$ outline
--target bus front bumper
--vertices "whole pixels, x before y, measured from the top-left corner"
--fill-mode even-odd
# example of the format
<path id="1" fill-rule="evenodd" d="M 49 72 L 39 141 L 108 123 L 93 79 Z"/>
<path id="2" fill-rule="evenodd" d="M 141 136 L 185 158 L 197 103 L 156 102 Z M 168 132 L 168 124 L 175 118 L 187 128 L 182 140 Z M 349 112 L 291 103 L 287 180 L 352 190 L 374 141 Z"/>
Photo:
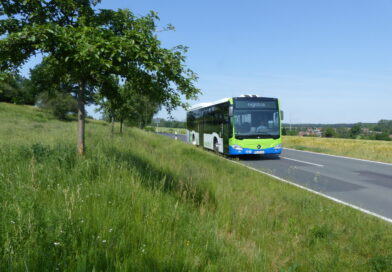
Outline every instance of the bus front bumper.
<path id="1" fill-rule="evenodd" d="M 282 148 L 280 146 L 279 148 L 273 147 L 265 149 L 256 149 L 244 148 L 229 146 L 229 155 L 240 155 L 259 154 L 279 154 L 282 152 Z"/>

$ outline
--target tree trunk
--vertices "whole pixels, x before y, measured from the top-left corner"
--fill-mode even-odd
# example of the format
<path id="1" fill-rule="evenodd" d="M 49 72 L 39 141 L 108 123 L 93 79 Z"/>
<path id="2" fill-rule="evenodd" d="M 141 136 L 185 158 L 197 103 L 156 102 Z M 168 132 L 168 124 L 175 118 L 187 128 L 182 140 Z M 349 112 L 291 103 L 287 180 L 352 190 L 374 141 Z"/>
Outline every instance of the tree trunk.
<path id="1" fill-rule="evenodd" d="M 120 122 L 120 134 L 122 134 L 123 128 L 123 120 L 121 117 Z"/>
<path id="2" fill-rule="evenodd" d="M 112 115 L 111 122 L 111 134 L 113 137 L 114 131 L 114 115 Z"/>
<path id="3" fill-rule="evenodd" d="M 82 80 L 79 85 L 78 96 L 78 125 L 78 143 L 77 141 L 79 155 L 84 155 L 85 153 L 85 100 L 85 84 Z"/>

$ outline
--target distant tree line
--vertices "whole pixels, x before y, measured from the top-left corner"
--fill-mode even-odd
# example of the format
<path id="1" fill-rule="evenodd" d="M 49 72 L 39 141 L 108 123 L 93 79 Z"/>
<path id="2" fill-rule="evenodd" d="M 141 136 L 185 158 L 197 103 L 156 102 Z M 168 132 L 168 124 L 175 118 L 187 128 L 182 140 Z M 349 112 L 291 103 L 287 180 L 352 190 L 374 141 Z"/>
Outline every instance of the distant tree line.
<path id="1" fill-rule="evenodd" d="M 153 119 L 149 125 L 152 126 L 164 127 L 169 128 L 186 128 L 186 122 L 184 121 L 178 121 L 173 119 L 155 118 L 157 119 Z"/>
<path id="2" fill-rule="evenodd" d="M 321 137 L 332 138 L 346 138 L 359 139 L 376 140 L 380 140 L 391 141 L 390 135 L 392 135 L 392 120 L 381 120 L 377 123 L 367 123 L 345 124 L 336 124 L 332 125 L 324 124 L 298 124 L 292 125 L 284 124 L 282 134 L 294 136 L 299 134 L 311 128 L 321 128 Z M 304 135 L 307 136 L 315 136 L 313 135 Z"/>

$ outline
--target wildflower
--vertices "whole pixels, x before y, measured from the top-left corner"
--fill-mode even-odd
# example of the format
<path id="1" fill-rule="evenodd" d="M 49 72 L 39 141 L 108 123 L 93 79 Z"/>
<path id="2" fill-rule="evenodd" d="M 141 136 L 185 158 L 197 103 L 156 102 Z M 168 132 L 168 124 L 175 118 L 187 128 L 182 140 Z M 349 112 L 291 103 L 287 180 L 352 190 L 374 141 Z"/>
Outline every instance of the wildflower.
<path id="1" fill-rule="evenodd" d="M 145 248 L 146 246 L 144 243 L 141 248 L 141 252 L 144 253 L 145 252 Z"/>
<path id="2" fill-rule="evenodd" d="M 109 232 L 112 232 L 113 229 L 111 228 L 110 227 Z"/>
<path id="3" fill-rule="evenodd" d="M 11 224 L 15 224 L 15 221 L 11 220 L 10 222 Z"/>
<path id="4" fill-rule="evenodd" d="M 102 243 L 106 243 L 106 240 L 102 240 Z"/>
<path id="5" fill-rule="evenodd" d="M 54 242 L 54 246 L 59 246 L 60 244 L 60 242 Z"/>

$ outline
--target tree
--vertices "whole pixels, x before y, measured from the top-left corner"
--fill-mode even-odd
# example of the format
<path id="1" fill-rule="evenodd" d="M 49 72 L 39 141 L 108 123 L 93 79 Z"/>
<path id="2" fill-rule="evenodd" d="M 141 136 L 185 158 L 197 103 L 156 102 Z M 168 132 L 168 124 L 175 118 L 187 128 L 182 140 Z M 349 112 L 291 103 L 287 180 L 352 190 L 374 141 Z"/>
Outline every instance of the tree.
<path id="1" fill-rule="evenodd" d="M 41 64 L 37 65 L 32 69 L 30 69 L 31 92 L 39 94 L 36 103 L 39 107 L 49 110 L 57 118 L 61 120 L 67 120 L 69 113 L 77 114 L 78 109 L 76 97 L 77 93 L 77 87 L 65 77 L 58 73 L 50 61 L 50 59 L 44 58 Z M 92 97 L 86 97 L 87 103 L 92 101 Z"/>
<path id="2" fill-rule="evenodd" d="M 112 133 L 114 128 L 114 121 L 120 122 L 120 132 L 121 134 L 124 121 L 126 121 L 130 124 L 142 128 L 147 124 L 151 122 L 153 116 L 160 108 L 160 103 L 147 96 L 145 91 L 150 87 L 147 81 L 144 85 L 140 86 L 135 82 L 134 78 L 132 78 L 121 85 L 118 80 L 112 77 L 112 79 L 106 82 L 111 86 L 107 86 L 104 88 L 113 88 L 117 89 L 116 96 L 112 96 L 110 99 L 104 98 L 100 101 L 101 108 L 105 113 L 108 119 L 112 121 Z"/>
<path id="3" fill-rule="evenodd" d="M 47 110 L 51 112 L 56 118 L 61 120 L 65 120 L 69 119 L 68 113 L 77 114 L 77 100 L 68 93 L 61 92 L 57 92 L 53 94 L 49 94 L 45 92 L 38 96 L 37 104 L 38 106 Z"/>
<path id="4" fill-rule="evenodd" d="M 360 125 L 362 124 L 358 123 L 354 125 L 353 126 L 350 130 L 350 137 L 354 139 L 358 137 L 361 131 L 362 126 Z"/>
<path id="5" fill-rule="evenodd" d="M 324 136 L 325 137 L 329 138 L 336 137 L 336 132 L 334 128 L 328 127 L 329 128 L 325 128 L 323 132 Z"/>
<path id="6" fill-rule="evenodd" d="M 80 0 L 47 0 L 28 1 L 22 0 L 3 0 L 0 5 L 0 13 L 7 18 L 0 20 L 0 55 L 0 71 L 14 70 L 24 63 L 32 55 L 40 53 L 45 56 L 59 76 L 57 79 L 74 84 L 77 88 L 78 112 L 78 150 L 80 155 L 85 153 L 84 129 L 85 125 L 85 108 L 86 98 L 95 94 L 105 97 L 109 100 L 116 95 L 117 90 L 103 87 L 110 76 L 114 75 L 125 79 L 134 78 L 138 80 L 139 84 L 146 83 L 152 87 L 144 94 L 152 100 L 164 105 L 169 111 L 179 106 L 187 106 L 181 100 L 181 94 L 187 99 L 195 98 L 199 91 L 193 84 L 197 77 L 191 70 L 186 68 L 184 55 L 186 48 L 182 46 L 178 46 L 170 50 L 163 48 L 155 34 L 156 28 L 157 14 L 153 12 L 143 17 L 137 17 L 127 9 L 115 11 L 111 10 L 94 10 L 94 6 L 100 1 Z"/>
<path id="7" fill-rule="evenodd" d="M 380 120 L 377 124 L 374 130 L 376 131 L 388 133 L 392 134 L 392 120 Z"/>
<path id="8" fill-rule="evenodd" d="M 336 127 L 336 132 L 337 136 L 335 137 L 342 138 L 348 138 L 352 137 L 350 135 L 351 129 L 346 127 L 338 127 L 337 129 Z"/>
<path id="9" fill-rule="evenodd" d="M 377 140 L 389 141 L 392 139 L 389 136 L 389 134 L 385 132 L 381 133 L 377 133 L 375 136 L 376 141 Z"/>
<path id="10" fill-rule="evenodd" d="M 0 101 L 18 104 L 22 104 L 35 105 L 37 93 L 33 93 L 32 86 L 30 80 L 23 77 L 17 73 L 4 73 L 2 78 L 0 76 Z"/>

